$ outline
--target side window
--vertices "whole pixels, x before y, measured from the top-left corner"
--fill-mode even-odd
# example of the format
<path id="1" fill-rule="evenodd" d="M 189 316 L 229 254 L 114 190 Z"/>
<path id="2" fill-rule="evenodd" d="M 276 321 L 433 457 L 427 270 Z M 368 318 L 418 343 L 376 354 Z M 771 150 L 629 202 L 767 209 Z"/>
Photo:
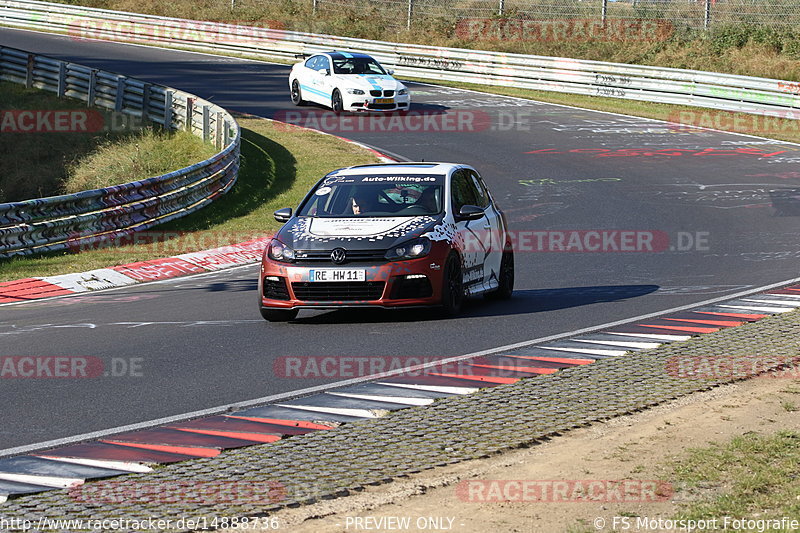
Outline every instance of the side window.
<path id="1" fill-rule="evenodd" d="M 331 72 L 330 68 L 330 63 L 329 59 L 325 56 L 318 56 L 318 59 L 317 70 L 320 71 L 324 69 L 328 69 L 330 73 Z"/>
<path id="2" fill-rule="evenodd" d="M 319 60 L 320 56 L 313 56 L 306 61 L 305 66 L 310 69 L 317 70 L 318 58 Z"/>
<path id="3" fill-rule="evenodd" d="M 475 190 L 477 202 L 475 205 L 484 208 L 488 207 L 490 201 L 488 193 L 483 183 L 478 174 L 474 172 L 470 172 L 471 181 Z"/>
<path id="4" fill-rule="evenodd" d="M 451 201 L 454 214 L 457 214 L 463 205 L 477 205 L 476 190 L 469 175 L 468 171 L 464 170 L 457 170 L 453 175 L 451 181 Z"/>

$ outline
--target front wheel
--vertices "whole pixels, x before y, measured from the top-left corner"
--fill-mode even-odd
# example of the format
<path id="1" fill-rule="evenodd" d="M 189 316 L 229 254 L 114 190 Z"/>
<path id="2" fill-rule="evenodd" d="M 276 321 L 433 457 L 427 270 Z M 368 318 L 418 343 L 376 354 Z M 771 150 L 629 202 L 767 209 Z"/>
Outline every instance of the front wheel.
<path id="1" fill-rule="evenodd" d="M 335 89 L 332 94 L 331 99 L 331 104 L 332 110 L 336 113 L 341 113 L 343 110 L 343 102 L 341 94 L 339 90 Z"/>
<path id="2" fill-rule="evenodd" d="M 463 280 L 460 261 L 458 257 L 455 253 L 451 253 L 446 262 L 444 272 L 442 283 L 442 315 L 452 317 L 458 315 L 461 310 L 464 297 L 463 284 Z"/>
<path id="3" fill-rule="evenodd" d="M 260 311 L 262 316 L 266 320 L 272 322 L 284 322 L 292 320 L 298 315 L 299 309 L 285 309 L 265 308 L 261 307 Z"/>
<path id="4" fill-rule="evenodd" d="M 304 105 L 305 101 L 302 99 L 302 95 L 300 87 L 298 80 L 293 80 L 291 87 L 291 100 L 294 105 L 299 106 Z"/>

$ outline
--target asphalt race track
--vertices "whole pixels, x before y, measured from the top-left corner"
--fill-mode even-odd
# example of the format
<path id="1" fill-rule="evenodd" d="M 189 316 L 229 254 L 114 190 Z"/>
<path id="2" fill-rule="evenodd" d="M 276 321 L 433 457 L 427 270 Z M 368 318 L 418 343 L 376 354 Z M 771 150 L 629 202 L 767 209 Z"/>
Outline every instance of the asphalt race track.
<path id="1" fill-rule="evenodd" d="M 522 241 L 516 255 L 517 275 L 515 297 L 508 303 L 473 301 L 458 320 L 441 320 L 420 311 L 305 311 L 294 324 L 268 324 L 257 311 L 256 266 L 194 277 L 60 299 L 0 307 L 0 355 L 29 356 L 81 355 L 102 358 L 117 375 L 90 379 L 3 379 L 0 419 L 0 450 L 302 389 L 342 378 L 281 378 L 273 362 L 284 355 L 409 355 L 432 357 L 455 356 L 642 315 L 796 277 L 800 179 L 798 146 L 705 130 L 678 129 L 659 122 L 412 83 L 414 110 L 439 117 L 423 128 L 387 131 L 381 125 L 336 133 L 411 160 L 466 162 L 479 168 Z M 1 29 L 0 44 L 118 72 L 192 92 L 231 110 L 287 120 L 295 110 L 288 99 L 287 66 Z M 533 231 L 548 231 L 543 247 L 560 244 L 552 239 L 569 238 L 571 230 L 637 231 L 650 236 L 655 251 L 618 251 L 609 243 L 602 252 L 541 251 Z M 462 127 L 436 127 L 462 119 Z"/>

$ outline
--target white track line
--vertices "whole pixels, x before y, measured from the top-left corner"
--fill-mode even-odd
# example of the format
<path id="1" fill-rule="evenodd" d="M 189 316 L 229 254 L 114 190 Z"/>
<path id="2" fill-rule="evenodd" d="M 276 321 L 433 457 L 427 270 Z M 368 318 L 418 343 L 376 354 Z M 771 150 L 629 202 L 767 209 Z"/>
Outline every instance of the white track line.
<path id="1" fill-rule="evenodd" d="M 315 412 L 326 414 L 332 414 L 348 416 L 364 418 L 377 418 L 380 416 L 374 411 L 369 409 L 347 408 L 324 407 L 293 404 L 274 404 L 278 407 Z"/>
<path id="2" fill-rule="evenodd" d="M 0 472 L 0 480 L 3 480 L 55 488 L 68 488 L 84 484 L 85 480 L 81 478 L 65 478 L 52 476 L 29 474 L 21 474 Z"/>
<path id="3" fill-rule="evenodd" d="M 648 349 L 655 348 L 662 345 L 662 343 L 646 342 L 615 341 L 610 341 L 587 339 L 572 339 L 576 342 L 589 343 L 601 345 L 618 346 L 632 348 Z"/>
<path id="4" fill-rule="evenodd" d="M 721 307 L 740 310 L 744 310 L 752 312 L 765 313 L 769 313 L 773 314 L 793 311 L 794 309 L 785 307 L 781 308 L 769 307 L 749 306 L 739 305 L 730 305 L 720 304 L 719 306 Z"/>
<path id="5" fill-rule="evenodd" d="M 419 406 L 429 405 L 434 402 L 434 399 L 426 398 L 419 398 L 395 396 L 390 396 L 372 395 L 336 392 L 329 392 L 330 395 L 348 398 L 368 400 L 369 401 L 376 401 L 390 403 L 394 403 L 402 405 Z"/>
<path id="6" fill-rule="evenodd" d="M 623 336 L 631 336 L 649 339 L 663 340 L 667 342 L 678 342 L 687 340 L 692 337 L 689 335 L 680 335 L 660 334 L 638 333 L 628 333 L 612 332 L 608 332 L 608 334 Z"/>
<path id="7" fill-rule="evenodd" d="M 467 387 L 445 386 L 424 385 L 416 384 L 390 383 L 386 382 L 378 382 L 379 385 L 402 388 L 416 390 L 441 393 L 445 394 L 460 395 L 470 394 L 479 390 L 481 388 Z"/>
<path id="8" fill-rule="evenodd" d="M 794 302 L 774 300 L 758 299 L 745 298 L 741 300 L 744 302 L 752 302 L 761 304 L 762 303 L 767 304 L 784 306 L 791 307 L 800 307 L 800 302 Z"/>
<path id="9" fill-rule="evenodd" d="M 540 346 L 543 349 L 563 352 L 567 352 L 610 357 L 623 355 L 627 353 L 627 350 L 610 350 L 600 349 L 582 348 L 562 347 Z"/>
<path id="10" fill-rule="evenodd" d="M 153 472 L 152 468 L 146 465 L 138 463 L 124 461 L 106 460 L 91 459 L 76 457 L 66 457 L 43 455 L 37 455 L 35 456 L 48 460 L 73 464 L 88 466 L 133 473 L 144 473 Z"/>

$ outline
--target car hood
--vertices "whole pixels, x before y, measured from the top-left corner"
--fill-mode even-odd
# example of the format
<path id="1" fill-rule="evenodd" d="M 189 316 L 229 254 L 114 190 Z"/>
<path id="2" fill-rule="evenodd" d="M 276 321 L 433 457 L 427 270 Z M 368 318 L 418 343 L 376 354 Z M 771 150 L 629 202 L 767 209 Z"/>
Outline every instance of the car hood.
<path id="1" fill-rule="evenodd" d="M 393 90 L 397 91 L 405 87 L 404 85 L 389 75 L 350 74 L 344 75 L 338 74 L 334 76 L 338 79 L 337 80 L 343 82 L 348 88 L 357 88 L 368 91 L 371 90 Z"/>
<path id="2" fill-rule="evenodd" d="M 433 229 L 441 220 L 442 216 L 418 216 L 414 217 L 353 217 L 341 218 L 299 217 L 293 218 L 283 226 L 276 236 L 282 242 L 297 250 L 330 250 L 337 247 L 365 250 L 387 249 L 397 243 L 417 237 Z"/>

